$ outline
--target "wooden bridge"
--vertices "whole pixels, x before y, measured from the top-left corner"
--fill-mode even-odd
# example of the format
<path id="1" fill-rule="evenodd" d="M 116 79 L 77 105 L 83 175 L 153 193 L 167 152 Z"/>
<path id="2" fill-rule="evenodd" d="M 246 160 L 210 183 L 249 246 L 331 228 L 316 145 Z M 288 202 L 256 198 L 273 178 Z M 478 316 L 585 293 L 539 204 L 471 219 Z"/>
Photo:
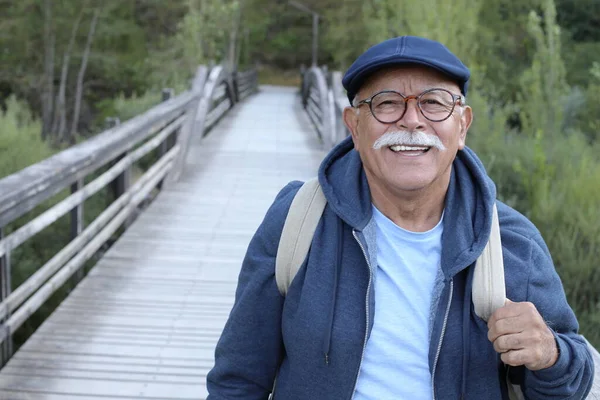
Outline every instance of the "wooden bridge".
<path id="1" fill-rule="evenodd" d="M 72 192 L 30 221 L 0 237 L 2 300 L 0 314 L 5 365 L 0 372 L 0 400 L 163 399 L 205 399 L 205 377 L 213 362 L 216 342 L 232 305 L 237 278 L 247 244 L 279 189 L 293 179 L 305 180 L 315 175 L 324 153 L 346 133 L 333 127 L 342 107 L 335 108 L 336 98 L 343 102 L 339 74 L 334 74 L 337 84 L 328 86 L 324 72 L 316 68 L 304 72 L 301 89 L 265 86 L 258 88 L 256 70 L 233 74 L 221 65 L 211 69 L 201 66 L 189 91 L 163 102 L 142 115 L 0 181 L 0 227 L 7 226 L 66 189 Z M 11 251 L 66 214 L 71 220 L 72 241 L 19 287 L 11 288 Z M 123 226 L 126 230 L 46 321 L 13 356 L 12 335 L 64 282 L 81 278 L 83 267 Z M 105 187 L 111 187 L 116 198 L 91 224 L 83 226 L 83 202 Z M 144 174 L 134 179 L 135 165 L 148 156 L 153 162 Z"/>
<path id="2" fill-rule="evenodd" d="M 54 204 L 15 229 L 0 231 L 1 319 L 4 365 L 0 373 L 0 400 L 205 399 L 205 376 L 213 364 L 214 348 L 232 304 L 236 281 L 247 244 L 279 189 L 291 180 L 313 177 L 325 152 L 347 135 L 340 118 L 346 100 L 341 87 L 341 75 L 314 68 L 303 72 L 301 89 L 266 86 L 258 88 L 256 71 L 230 72 L 223 65 L 210 68 L 199 67 L 190 90 L 171 98 L 144 113 L 93 138 L 0 181 L 0 228 L 9 226 L 58 195 Z M 65 215 L 71 218 L 71 242 L 17 288 L 11 288 L 11 251 Z M 80 283 L 23 346 L 13 354 L 12 334 L 66 282 L 74 280 Z M 86 200 L 107 186 L 116 197 L 94 221 L 84 227 L 83 208 Z M 100 251 L 103 256 L 85 277 L 84 265 Z M 123 228 L 127 228 L 105 253 L 104 248 Z M 136 177 L 143 159 L 147 170 Z"/>

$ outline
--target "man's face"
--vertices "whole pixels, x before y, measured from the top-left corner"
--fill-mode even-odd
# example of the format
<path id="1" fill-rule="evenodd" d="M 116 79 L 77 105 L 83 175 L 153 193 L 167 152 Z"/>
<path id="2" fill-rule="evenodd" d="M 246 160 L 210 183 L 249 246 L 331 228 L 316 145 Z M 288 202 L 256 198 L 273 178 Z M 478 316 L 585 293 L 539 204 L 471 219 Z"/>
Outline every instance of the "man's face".
<path id="1" fill-rule="evenodd" d="M 344 110 L 344 120 L 352 135 L 355 148 L 360 154 L 372 192 L 399 195 L 403 193 L 439 188 L 446 188 L 450 179 L 451 165 L 459 149 L 464 149 L 466 134 L 472 119 L 471 108 L 457 105 L 449 118 L 440 122 L 431 122 L 419 110 L 416 100 L 412 99 L 408 102 L 406 112 L 400 120 L 392 124 L 384 124 L 373 117 L 368 104 L 360 105 L 358 115 L 355 108 L 349 107 Z M 385 90 L 397 91 L 405 96 L 417 95 L 429 89 L 436 88 L 446 89 L 454 94 L 461 94 L 457 84 L 437 71 L 424 67 L 399 67 L 376 72 L 364 83 L 355 99 L 359 101 L 369 98 L 376 93 Z M 414 146 L 385 146 L 378 149 L 373 148 L 374 144 L 383 134 L 401 131 L 412 133 L 421 132 L 439 139 L 445 150 L 433 147 L 425 151 Z"/>

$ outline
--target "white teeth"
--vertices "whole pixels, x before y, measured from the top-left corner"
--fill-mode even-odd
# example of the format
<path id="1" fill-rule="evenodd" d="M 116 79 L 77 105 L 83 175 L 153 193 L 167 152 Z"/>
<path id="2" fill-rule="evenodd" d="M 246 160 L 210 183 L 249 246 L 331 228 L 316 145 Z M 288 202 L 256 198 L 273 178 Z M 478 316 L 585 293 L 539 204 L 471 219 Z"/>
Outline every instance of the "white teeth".
<path id="1" fill-rule="evenodd" d="M 394 146 L 390 146 L 390 149 L 395 152 L 404 151 L 425 151 L 429 149 L 429 147 L 418 147 L 412 146 L 396 145 L 392 145 Z"/>

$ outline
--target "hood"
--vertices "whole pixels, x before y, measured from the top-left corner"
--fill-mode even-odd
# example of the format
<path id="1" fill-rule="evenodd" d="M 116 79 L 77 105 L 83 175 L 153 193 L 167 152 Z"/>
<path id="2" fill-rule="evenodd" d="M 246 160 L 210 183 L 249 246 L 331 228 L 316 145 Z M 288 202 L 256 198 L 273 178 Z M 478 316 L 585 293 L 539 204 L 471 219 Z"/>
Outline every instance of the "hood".
<path id="1" fill-rule="evenodd" d="M 492 209 L 496 196 L 496 187 L 488 176 L 482 163 L 472 150 L 466 147 L 458 152 L 452 166 L 451 178 L 445 201 L 444 223 L 444 233 L 442 239 L 442 269 L 447 277 L 453 276 L 462 268 L 474 262 L 482 251 L 489 238 L 491 227 Z M 351 137 L 347 137 L 329 152 L 319 168 L 319 180 L 330 207 L 342 220 L 355 229 L 360 231 L 364 229 L 372 218 L 371 198 L 367 180 L 359 154 L 355 151 Z"/>

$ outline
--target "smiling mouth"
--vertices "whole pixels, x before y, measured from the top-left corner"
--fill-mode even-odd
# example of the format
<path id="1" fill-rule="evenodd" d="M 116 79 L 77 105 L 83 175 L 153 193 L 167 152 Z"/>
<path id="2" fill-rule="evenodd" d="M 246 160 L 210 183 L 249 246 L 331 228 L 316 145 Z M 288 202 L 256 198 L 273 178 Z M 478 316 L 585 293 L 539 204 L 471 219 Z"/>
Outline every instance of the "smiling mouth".
<path id="1" fill-rule="evenodd" d="M 431 149 L 431 147 L 423 146 L 418 146 L 396 145 L 391 145 L 393 146 L 389 146 L 389 149 L 394 152 L 406 155 L 415 156 L 423 154 L 427 152 Z"/>

